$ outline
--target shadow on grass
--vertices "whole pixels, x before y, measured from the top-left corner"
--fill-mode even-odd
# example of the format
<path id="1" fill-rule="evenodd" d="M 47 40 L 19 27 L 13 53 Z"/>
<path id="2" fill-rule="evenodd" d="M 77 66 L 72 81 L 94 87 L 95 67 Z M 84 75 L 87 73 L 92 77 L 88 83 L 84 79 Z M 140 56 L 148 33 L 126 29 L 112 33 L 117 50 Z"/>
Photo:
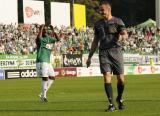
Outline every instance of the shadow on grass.
<path id="1" fill-rule="evenodd" d="M 83 113 L 92 112 L 94 113 L 99 112 L 105 112 L 105 107 L 104 109 L 100 109 L 99 107 L 99 109 L 94 107 L 92 109 L 92 107 L 88 109 L 84 109 L 86 108 L 84 107 L 83 106 L 81 110 L 79 107 L 72 109 L 69 108 L 71 107 L 67 107 L 62 109 L 58 108 L 54 109 L 55 108 L 51 109 L 46 109 L 48 108 L 42 109 L 38 109 L 39 103 L 43 104 L 47 104 L 45 105 L 49 104 L 51 105 L 56 103 L 57 104 L 62 103 L 66 103 L 66 105 L 69 104 L 67 105 L 72 105 L 72 103 L 76 103 L 78 107 L 78 104 L 84 103 L 88 104 L 93 103 L 102 103 L 102 102 L 106 103 L 106 101 L 100 101 L 96 100 L 98 101 L 94 100 L 96 101 L 92 100 L 93 101 L 85 100 L 87 101 L 83 100 L 79 101 L 78 100 L 76 101 L 53 101 L 46 103 L 42 103 L 39 101 L 27 101 L 26 100 L 25 103 L 30 104 L 36 104 L 36 109 L 34 106 L 33 108 L 35 109 L 32 109 L 29 107 L 26 109 L 23 108 L 23 105 L 21 108 L 23 109 L 16 109 L 16 104 L 15 106 L 12 110 L 11 108 L 6 109 L 8 108 L 4 108 L 0 109 L 0 112 L 6 112 L 4 113 L 11 112 L 19 112 L 17 113 L 26 112 L 33 112 L 37 113 L 42 112 L 40 113 L 47 112 L 85 112 Z M 138 102 L 136 103 L 141 102 L 160 102 L 159 98 L 158 100 L 146 100 L 138 99 L 140 100 L 135 99 L 137 100 L 133 99 L 129 99 L 131 100 L 126 100 L 126 102 Z M 8 102 L 6 103 L 13 103 L 17 104 L 15 103 L 21 104 L 25 101 L 22 101 L 0 101 L 0 105 L 2 103 Z M 157 113 L 154 114 L 154 113 L 151 115 L 157 115 Z M 158 115 L 160 116 L 159 112 Z M 150 115 L 152 114 L 147 114 Z M 12 104 L 11 105 L 12 107 Z"/>
<path id="2" fill-rule="evenodd" d="M 106 101 L 104 100 L 81 100 L 77 101 L 79 100 L 75 101 L 77 100 L 71 100 L 61 101 L 63 100 L 59 101 L 55 101 L 51 100 L 50 101 L 46 103 L 40 101 L 34 100 L 36 101 L 30 100 L 31 101 L 23 100 L 17 101 L 19 100 L 15 101 L 11 100 L 7 100 L 5 101 L 0 101 L 0 103 L 33 103 L 31 104 L 40 103 L 46 104 L 55 103 L 100 103 L 105 102 L 106 103 L 107 102 L 108 103 L 107 99 Z M 123 101 L 128 102 L 160 102 L 160 99 L 153 99 L 155 100 L 148 99 L 150 100 L 144 99 L 146 100 L 142 99 L 126 99 Z"/>
<path id="3" fill-rule="evenodd" d="M 26 110 L 28 109 L 24 110 L 25 109 L 21 110 L 15 109 L 16 110 L 5 109 L 4 110 L 0 110 L 0 112 L 106 112 L 104 108 L 104 110 L 102 109 L 73 109 L 75 110 L 67 109 L 58 109 L 44 110 Z"/>

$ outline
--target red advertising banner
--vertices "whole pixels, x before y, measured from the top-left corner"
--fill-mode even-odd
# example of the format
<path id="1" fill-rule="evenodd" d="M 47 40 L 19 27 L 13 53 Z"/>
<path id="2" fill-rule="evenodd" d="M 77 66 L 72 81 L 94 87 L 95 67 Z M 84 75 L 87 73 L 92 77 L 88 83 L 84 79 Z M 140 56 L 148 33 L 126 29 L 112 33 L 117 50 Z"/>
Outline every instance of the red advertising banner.
<path id="1" fill-rule="evenodd" d="M 57 68 L 55 69 L 54 69 L 56 77 L 76 77 L 77 75 L 77 73 L 76 68 Z"/>

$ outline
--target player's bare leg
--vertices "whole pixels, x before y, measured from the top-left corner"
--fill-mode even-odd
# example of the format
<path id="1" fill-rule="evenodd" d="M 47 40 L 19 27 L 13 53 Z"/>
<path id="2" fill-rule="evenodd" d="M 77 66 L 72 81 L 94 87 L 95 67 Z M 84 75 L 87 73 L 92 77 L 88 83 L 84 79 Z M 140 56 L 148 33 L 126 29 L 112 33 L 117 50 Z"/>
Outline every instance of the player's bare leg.
<path id="1" fill-rule="evenodd" d="M 110 103 L 108 108 L 107 111 L 111 112 L 115 111 L 116 108 L 115 108 L 113 100 L 113 93 L 112 86 L 111 82 L 112 78 L 111 72 L 107 72 L 103 74 L 104 78 L 104 81 L 105 91 L 108 98 L 109 103 Z"/>
<path id="2" fill-rule="evenodd" d="M 117 103 L 118 103 L 118 107 L 120 110 L 124 109 L 123 98 L 122 97 L 124 89 L 124 75 L 122 74 L 118 75 L 117 76 L 117 91 L 118 95 L 116 99 Z"/>

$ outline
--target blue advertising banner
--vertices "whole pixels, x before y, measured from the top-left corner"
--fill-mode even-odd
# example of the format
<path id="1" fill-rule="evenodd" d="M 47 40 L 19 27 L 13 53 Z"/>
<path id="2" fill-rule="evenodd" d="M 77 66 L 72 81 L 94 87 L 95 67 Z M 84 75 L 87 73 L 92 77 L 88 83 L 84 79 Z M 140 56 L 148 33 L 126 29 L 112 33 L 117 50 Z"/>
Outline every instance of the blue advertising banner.
<path id="1" fill-rule="evenodd" d="M 5 80 L 5 71 L 0 69 L 0 80 Z"/>

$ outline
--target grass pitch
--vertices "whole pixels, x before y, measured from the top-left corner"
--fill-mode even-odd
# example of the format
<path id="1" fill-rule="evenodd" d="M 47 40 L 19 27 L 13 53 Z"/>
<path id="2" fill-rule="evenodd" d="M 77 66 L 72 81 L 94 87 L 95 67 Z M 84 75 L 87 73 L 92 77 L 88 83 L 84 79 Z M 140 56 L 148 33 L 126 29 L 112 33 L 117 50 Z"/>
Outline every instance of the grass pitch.
<path id="1" fill-rule="evenodd" d="M 103 83 L 103 78 L 98 77 L 92 78 L 65 78 L 57 79 L 56 81 L 48 93 L 48 97 L 49 103 L 41 103 L 38 95 L 40 91 L 40 82 L 41 84 L 40 78 L 28 79 L 12 79 L 8 80 L 0 81 L 0 116 L 160 116 L 160 75 L 143 75 L 139 76 L 133 75 L 135 76 L 126 76 L 126 88 L 124 93 L 124 97 L 126 106 L 126 110 L 109 113 L 104 111 L 108 106 L 106 96 L 104 92 Z M 114 95 L 116 98 L 116 80 L 117 79 L 113 78 L 113 85 Z"/>

